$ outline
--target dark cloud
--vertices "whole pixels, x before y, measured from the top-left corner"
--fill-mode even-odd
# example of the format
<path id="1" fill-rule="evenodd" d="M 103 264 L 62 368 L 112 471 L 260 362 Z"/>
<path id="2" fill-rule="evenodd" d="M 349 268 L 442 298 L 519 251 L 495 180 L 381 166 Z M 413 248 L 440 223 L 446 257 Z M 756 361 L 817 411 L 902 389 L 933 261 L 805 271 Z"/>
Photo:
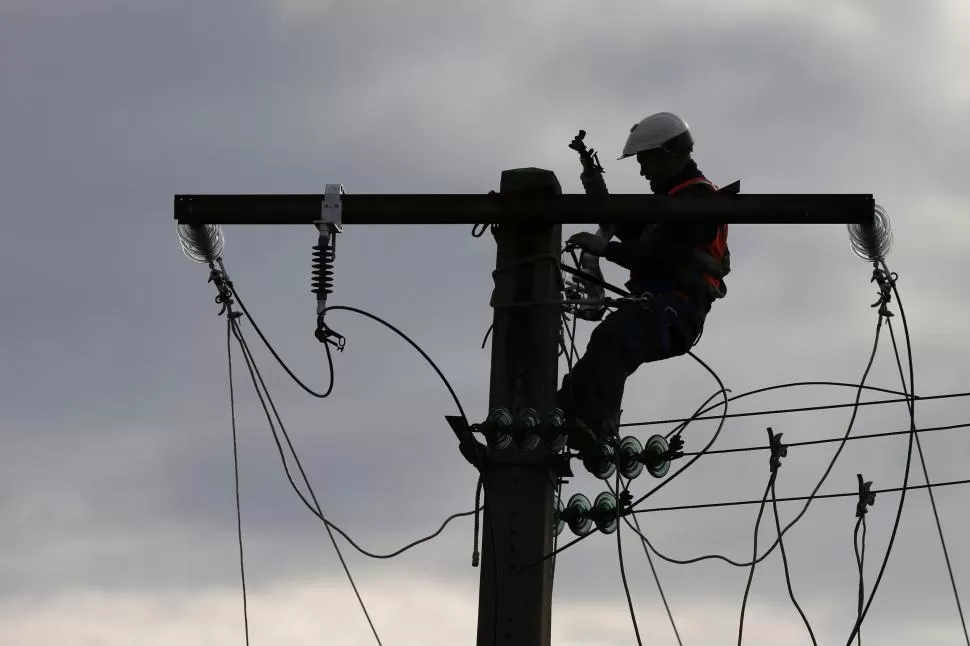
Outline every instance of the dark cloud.
<path id="1" fill-rule="evenodd" d="M 0 477 L 0 504 L 11 528 L 3 534 L 2 589 L 34 594 L 100 588 L 118 594 L 234 588 L 238 582 L 223 321 L 204 267 L 188 263 L 178 250 L 171 213 L 174 192 L 313 192 L 336 180 L 353 192 L 483 192 L 497 187 L 501 169 L 535 164 L 556 170 L 567 191 L 581 190 L 568 139 L 582 126 L 608 161 L 632 123 L 654 109 L 680 110 L 697 131 L 699 164 L 718 183 L 740 179 L 748 192 L 873 192 L 891 214 L 898 241 L 892 257 L 913 338 L 919 393 L 966 390 L 965 306 L 958 297 L 966 157 L 953 143 L 964 131 L 959 93 L 945 82 L 955 47 L 937 12 L 882 8 L 765 14 L 751 5 L 735 17 L 670 7 L 616 21 L 600 11 L 568 14 L 552 4 L 511 10 L 440 3 L 395 8 L 371 3 L 209 5 L 140 7 L 104 2 L 77 8 L 6 4 L 0 24 L 0 71 L 6 89 L 0 179 L 8 218 L 0 244 L 0 296 L 5 304 L 0 383 L 4 445 Z M 247 325 L 247 336 L 326 513 L 370 550 L 388 552 L 436 528 L 446 515 L 472 508 L 476 473 L 458 455 L 443 416 L 456 410 L 446 389 L 414 350 L 374 321 L 335 311 L 331 323 L 348 337 L 331 399 L 309 399 L 278 370 Z M 844 227 L 750 227 L 733 228 L 730 298 L 716 305 L 698 352 L 736 392 L 784 381 L 860 379 L 875 326 L 871 269 L 849 253 Z M 473 420 L 486 414 L 488 351 L 479 348 L 489 321 L 493 242 L 469 236 L 470 227 L 349 228 L 339 243 L 335 302 L 364 308 L 397 324 L 438 361 Z M 343 575 L 326 534 L 291 491 L 242 361 L 235 366 L 244 524 L 254 590 Z M 319 390 L 327 385 L 326 357 L 311 336 L 314 304 L 307 284 L 313 233 L 299 228 L 227 227 L 226 265 L 258 324 L 294 371 Z M 912 643 L 932 623 L 951 628 L 940 639 L 960 638 L 926 491 L 911 493 L 866 637 Z M 817 500 L 787 540 L 796 592 L 821 636 L 841 638 L 851 621 L 856 581 L 851 549 L 854 501 Z M 659 550 L 679 559 L 716 551 L 748 559 L 756 505 L 722 510 L 642 513 L 640 522 Z M 437 540 L 393 561 L 369 561 L 341 544 L 364 590 L 380 589 L 389 576 L 470 584 L 471 519 L 461 519 Z M 710 375 L 688 357 L 640 369 L 628 385 L 624 421 L 683 417 L 717 388 Z M 768 475 L 763 451 L 706 458 L 652 499 L 647 507 L 759 498 Z M 697 607 L 725 622 L 739 607 L 746 571 L 715 562 L 677 567 L 655 559 L 674 611 L 698 636 Z M 614 537 L 599 536 L 565 552 L 557 564 L 557 601 L 625 612 Z M 905 437 L 849 443 L 822 491 L 852 491 L 859 471 L 879 487 L 899 486 L 906 457 Z M 727 424 L 716 446 L 763 445 L 768 424 L 791 441 L 839 436 L 851 412 L 738 417 Z M 751 604 L 762 621 L 773 615 L 793 640 L 805 638 L 785 592 L 779 558 L 758 568 Z M 802 495 L 815 484 L 836 446 L 793 447 L 783 468 L 778 495 Z M 923 436 L 927 463 L 933 481 L 964 477 L 965 433 L 949 431 Z M 852 400 L 850 389 L 803 388 L 775 392 L 731 404 L 735 412 Z M 936 493 L 958 583 L 968 575 L 959 487 Z M 629 531 L 622 536 L 634 597 L 645 613 L 659 612 L 658 597 L 640 547 Z M 870 513 L 867 581 L 871 584 L 891 530 L 897 497 L 886 493 Z M 857 433 L 905 429 L 908 417 L 899 405 L 863 408 Z M 917 404 L 918 425 L 960 423 L 967 409 L 962 399 Z M 886 329 L 871 383 L 894 388 L 899 381 Z M 614 192 L 645 191 L 634 166 L 610 162 L 607 181 Z M 605 486 L 582 473 L 564 492 L 595 496 Z M 709 421 L 689 429 L 688 446 L 697 451 L 716 427 Z M 669 426 L 629 428 L 642 438 Z M 763 541 L 773 534 L 769 512 L 763 521 Z M 655 484 L 645 476 L 634 487 L 640 494 Z M 923 482 L 917 455 L 911 479 Z M 801 507 L 784 503 L 786 520 Z"/>

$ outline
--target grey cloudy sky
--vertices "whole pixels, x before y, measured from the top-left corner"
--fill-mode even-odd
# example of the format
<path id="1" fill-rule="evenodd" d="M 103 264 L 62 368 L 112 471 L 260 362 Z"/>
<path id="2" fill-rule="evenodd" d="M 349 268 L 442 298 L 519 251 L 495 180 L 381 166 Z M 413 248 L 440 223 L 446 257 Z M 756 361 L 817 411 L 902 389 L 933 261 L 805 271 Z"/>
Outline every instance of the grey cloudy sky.
<path id="1" fill-rule="evenodd" d="M 0 336 L 0 644 L 242 644 L 224 329 L 204 267 L 188 262 L 179 249 L 171 216 L 174 193 L 311 193 L 337 181 L 351 193 L 486 193 L 507 167 L 536 166 L 555 170 L 567 192 L 580 192 L 577 161 L 566 145 L 580 127 L 601 152 L 613 193 L 647 192 L 634 164 L 614 161 L 631 124 L 653 111 L 673 110 L 691 122 L 700 168 L 719 185 L 740 179 L 744 192 L 867 192 L 889 211 L 897 241 L 889 260 L 905 302 L 921 395 L 970 390 L 970 307 L 963 295 L 969 162 L 968 8 L 962 2 L 553 2 L 189 1 L 157 2 L 8 0 L 0 5 L 0 194 L 3 200 L 0 277 L 4 335 Z M 291 383 L 244 328 L 326 513 L 368 549 L 385 553 L 434 530 L 447 515 L 472 508 L 476 480 L 443 420 L 455 406 L 430 368 L 402 340 L 370 321 L 339 311 L 330 323 L 349 338 L 329 400 L 311 399 Z M 871 268 L 850 253 L 844 227 L 737 226 L 732 230 L 730 296 L 716 305 L 697 351 L 736 393 L 777 383 L 812 380 L 858 381 L 865 367 L 876 322 Z M 494 242 L 463 227 L 348 227 L 339 244 L 335 303 L 364 308 L 403 328 L 438 361 L 473 419 L 486 415 L 489 355 L 479 347 L 488 324 Z M 251 632 L 254 644 L 368 644 L 374 642 L 324 530 L 292 494 L 242 362 L 235 364 Z M 457 520 L 438 539 L 391 561 L 372 561 L 341 545 L 385 645 L 474 643 L 479 570 L 471 568 L 472 522 Z M 326 362 L 312 334 L 314 306 L 308 276 L 314 232 L 298 227 L 227 227 L 226 267 L 261 327 L 293 369 L 319 390 L 327 386 Z M 866 641 L 888 645 L 965 643 L 925 490 L 908 495 L 892 558 L 865 625 Z M 818 500 L 786 538 L 795 590 L 821 644 L 846 640 L 854 618 L 856 579 L 852 551 L 855 500 Z M 613 538 L 599 535 L 564 553 L 557 564 L 554 642 L 569 646 L 634 644 Z M 734 644 L 746 571 L 715 561 L 681 567 L 654 560 L 685 644 Z M 712 552 L 747 559 L 756 507 L 644 514 L 640 523 L 659 551 L 681 559 Z M 624 421 L 686 416 L 717 387 L 706 372 L 688 357 L 642 368 L 628 383 Z M 768 476 L 764 452 L 707 457 L 650 501 L 657 506 L 759 498 Z M 810 643 L 787 596 L 780 559 L 774 554 L 756 572 L 744 628 L 751 646 Z M 907 439 L 898 437 L 847 444 L 823 491 L 852 491 L 859 471 L 881 488 L 901 485 Z M 762 445 L 768 424 L 791 441 L 840 436 L 851 412 L 844 410 L 732 419 L 717 446 Z M 676 644 L 640 545 L 626 532 L 625 562 L 645 644 Z M 961 594 L 970 589 L 970 525 L 964 517 L 967 488 L 949 486 L 935 493 Z M 922 443 L 933 481 L 966 479 L 970 434 L 958 430 L 924 435 Z M 780 496 L 808 494 L 836 447 L 791 448 L 777 484 Z M 813 387 L 778 391 L 736 403 L 733 412 L 851 401 L 853 390 Z M 866 578 L 870 585 L 888 540 L 899 496 L 884 493 L 870 512 Z M 919 426 L 970 423 L 966 399 L 920 403 Z M 856 432 L 904 430 L 908 417 L 902 404 L 862 409 Z M 869 384 L 899 389 L 895 361 L 885 332 Z M 685 435 L 689 451 L 705 445 L 716 425 L 701 421 Z M 596 495 L 604 485 L 581 474 L 563 492 Z M 642 478 L 633 485 L 637 496 L 655 483 Z M 781 504 L 784 521 L 801 507 Z M 774 531 L 766 514 L 761 543 Z"/>

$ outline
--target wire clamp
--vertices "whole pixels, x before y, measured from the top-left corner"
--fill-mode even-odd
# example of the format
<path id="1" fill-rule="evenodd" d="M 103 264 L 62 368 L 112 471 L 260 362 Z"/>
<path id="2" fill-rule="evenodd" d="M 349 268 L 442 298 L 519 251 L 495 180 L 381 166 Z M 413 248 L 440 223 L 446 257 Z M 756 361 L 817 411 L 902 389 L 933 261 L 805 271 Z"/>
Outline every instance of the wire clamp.
<path id="1" fill-rule="evenodd" d="M 318 341 L 322 343 L 326 343 L 334 346 L 337 350 L 342 352 L 345 348 L 346 344 L 346 339 L 340 334 L 331 329 L 323 320 L 322 315 L 318 317 L 318 323 L 314 334 Z"/>
<path id="2" fill-rule="evenodd" d="M 877 283 L 879 290 L 879 298 L 871 307 L 879 307 L 879 315 L 886 317 L 894 317 L 893 313 L 887 308 L 892 299 L 892 290 L 895 286 L 898 276 L 894 273 L 887 274 L 886 271 L 874 263 L 874 270 L 870 283 Z"/>
<path id="3" fill-rule="evenodd" d="M 856 509 L 856 517 L 860 518 L 866 515 L 869 506 L 874 505 L 876 493 L 871 491 L 872 481 L 868 481 L 864 482 L 861 474 L 857 474 L 859 494 L 859 498 Z"/>
<path id="4" fill-rule="evenodd" d="M 769 441 L 771 453 L 769 465 L 771 473 L 775 474 L 781 465 L 781 458 L 787 457 L 787 446 L 781 442 L 782 433 L 775 434 L 770 426 L 766 429 L 769 435 Z"/>
<path id="5" fill-rule="evenodd" d="M 669 439 L 669 447 L 665 454 L 662 456 L 664 460 L 672 461 L 677 459 L 683 457 L 684 440 L 679 432 Z"/>
<path id="6" fill-rule="evenodd" d="M 218 314 L 220 316 L 227 312 L 230 320 L 238 319 L 241 315 L 240 311 L 235 313 L 232 309 L 234 302 L 232 295 L 232 282 L 230 281 L 222 263 L 220 261 L 220 268 L 216 268 L 213 263 L 210 263 L 210 275 L 207 282 L 214 283 L 219 293 L 214 300 L 221 308 Z"/>

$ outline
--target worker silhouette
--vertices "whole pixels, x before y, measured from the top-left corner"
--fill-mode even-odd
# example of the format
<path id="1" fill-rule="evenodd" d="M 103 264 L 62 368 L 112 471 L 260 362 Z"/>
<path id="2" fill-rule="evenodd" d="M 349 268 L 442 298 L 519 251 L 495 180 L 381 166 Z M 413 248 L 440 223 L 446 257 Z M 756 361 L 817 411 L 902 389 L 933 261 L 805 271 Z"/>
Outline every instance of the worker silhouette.
<path id="1" fill-rule="evenodd" d="M 603 445 L 617 440 L 625 382 L 641 365 L 685 354 L 699 339 L 713 302 L 726 294 L 725 276 L 730 270 L 730 255 L 727 244 L 728 224 L 702 224 L 687 222 L 658 225 L 600 223 L 599 233 L 580 232 L 569 238 L 568 244 L 582 249 L 581 267 L 594 266 L 600 256 L 631 271 L 626 286 L 633 296 L 645 297 L 642 302 L 622 303 L 595 327 L 584 354 L 564 378 L 557 396 L 557 404 L 566 414 L 568 445 L 585 457 L 597 455 Z M 647 117 L 632 127 L 620 159 L 635 156 L 642 176 L 649 181 L 653 194 L 685 196 L 710 194 L 718 190 L 701 172 L 692 158 L 693 140 L 687 122 L 670 112 L 660 112 Z M 585 186 L 590 178 L 582 177 Z"/>

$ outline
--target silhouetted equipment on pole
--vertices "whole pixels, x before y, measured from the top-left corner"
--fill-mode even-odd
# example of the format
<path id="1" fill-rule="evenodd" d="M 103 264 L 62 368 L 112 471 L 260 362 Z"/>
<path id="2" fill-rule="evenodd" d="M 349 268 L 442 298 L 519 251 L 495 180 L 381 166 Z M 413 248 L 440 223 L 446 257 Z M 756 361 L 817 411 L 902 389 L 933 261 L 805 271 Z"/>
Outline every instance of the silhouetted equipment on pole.
<path id="1" fill-rule="evenodd" d="M 460 453 L 483 475 L 485 496 L 478 629 L 478 646 L 550 646 L 554 557 L 549 559 L 555 535 L 567 524 L 575 531 L 615 531 L 616 499 L 602 494 L 593 505 L 579 493 L 565 506 L 555 498 L 555 483 L 570 472 L 568 457 L 561 452 L 566 439 L 557 433 L 564 420 L 554 401 L 558 383 L 561 270 L 577 271 L 561 266 L 562 224 L 696 222 L 704 221 L 734 224 L 848 224 L 854 252 L 873 261 L 887 252 L 890 241 L 886 218 L 877 219 L 873 195 L 746 195 L 727 192 L 687 200 L 654 195 L 563 195 L 555 173 L 535 167 L 502 171 L 500 192 L 478 195 L 347 195 L 340 184 L 327 185 L 325 194 L 275 195 L 175 195 L 174 210 L 185 252 L 191 259 L 209 263 L 215 276 L 224 240 L 218 225 L 315 225 L 318 243 L 314 250 L 313 292 L 317 295 L 317 339 L 343 349 L 343 338 L 325 325 L 326 298 L 333 290 L 334 240 L 347 224 L 490 224 L 497 244 L 493 299 L 494 323 L 488 420 L 474 425 L 459 415 L 446 418 L 459 440 Z M 679 449 L 651 439 L 645 448 L 629 437 L 615 463 L 625 474 L 636 475 L 645 465 L 653 476 L 662 477 Z M 599 166 L 594 153 L 585 149 L 580 135 L 573 143 L 589 158 L 589 167 Z M 480 443 L 474 430 L 486 438 Z"/>

